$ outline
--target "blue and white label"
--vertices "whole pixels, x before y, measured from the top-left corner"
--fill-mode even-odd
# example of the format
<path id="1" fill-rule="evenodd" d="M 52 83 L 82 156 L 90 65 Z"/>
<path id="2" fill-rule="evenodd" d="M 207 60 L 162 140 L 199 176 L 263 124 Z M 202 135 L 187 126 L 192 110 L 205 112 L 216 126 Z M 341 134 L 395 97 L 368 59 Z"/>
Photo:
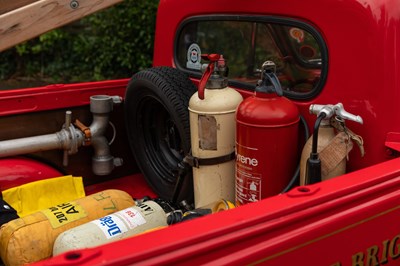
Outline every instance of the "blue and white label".
<path id="1" fill-rule="evenodd" d="M 192 43 L 189 47 L 187 53 L 187 60 L 186 67 L 190 69 L 200 70 L 201 68 L 201 50 L 198 44 L 194 43 Z"/>
<path id="2" fill-rule="evenodd" d="M 124 223 L 120 218 L 115 215 L 109 215 L 104 217 L 97 220 L 91 222 L 96 225 L 102 230 L 108 240 L 110 238 L 116 237 L 128 231 L 128 229 Z"/>
<path id="3" fill-rule="evenodd" d="M 131 230 L 139 226 L 146 224 L 146 221 L 141 212 L 137 209 L 133 207 L 130 207 L 123 210 L 113 214 L 104 217 L 99 219 L 91 222 L 98 226 L 105 235 L 107 239 L 119 236 L 123 234 L 129 230 Z M 147 207 L 153 212 L 151 208 L 146 205 L 143 206 Z"/>

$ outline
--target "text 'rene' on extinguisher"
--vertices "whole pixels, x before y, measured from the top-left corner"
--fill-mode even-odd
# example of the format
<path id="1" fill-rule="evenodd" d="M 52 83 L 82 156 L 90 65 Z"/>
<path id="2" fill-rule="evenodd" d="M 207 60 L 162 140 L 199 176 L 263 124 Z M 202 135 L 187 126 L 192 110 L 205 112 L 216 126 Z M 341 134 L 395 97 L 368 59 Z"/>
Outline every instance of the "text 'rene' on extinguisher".
<path id="1" fill-rule="evenodd" d="M 301 177 L 301 183 L 307 184 L 311 184 L 319 182 L 325 179 L 345 173 L 345 158 L 349 150 L 350 149 L 346 146 L 342 156 L 343 158 L 337 164 L 342 163 L 341 169 L 337 169 L 333 176 L 324 176 L 321 171 L 322 165 L 319 153 L 320 153 L 319 149 L 325 148 L 334 137 L 335 136 L 334 129 L 331 118 L 335 115 L 335 119 L 344 125 L 344 120 L 351 120 L 363 124 L 363 120 L 360 116 L 352 114 L 344 110 L 342 102 L 335 105 L 322 105 L 314 104 L 310 106 L 309 110 L 311 114 L 317 115 L 317 119 L 314 125 L 314 130 L 313 135 L 305 146 L 302 154 L 310 154 L 308 160 L 307 158 L 304 181 Z M 355 140 L 359 145 L 362 156 L 364 155 L 363 148 L 363 142 L 361 137 L 356 135 L 348 129 L 344 128 L 349 139 Z M 324 127 L 323 136 L 320 136 L 319 131 L 320 127 Z M 308 153 L 309 149 L 309 143 L 312 139 L 311 151 Z M 348 145 L 348 142 L 342 144 L 344 145 Z M 335 150 L 340 150 L 336 148 Z"/>
<path id="2" fill-rule="evenodd" d="M 236 117 L 237 126 L 236 141 L 236 206 L 261 200 L 267 197 L 279 194 L 290 184 L 294 183 L 296 179 L 293 174 L 298 172 L 296 168 L 298 164 L 299 128 L 300 114 L 296 105 L 287 98 L 283 96 L 283 92 L 278 78 L 275 73 L 276 69 L 275 63 L 267 60 L 262 67 L 261 79 L 258 84 L 253 95 L 246 98 L 238 107 Z"/>

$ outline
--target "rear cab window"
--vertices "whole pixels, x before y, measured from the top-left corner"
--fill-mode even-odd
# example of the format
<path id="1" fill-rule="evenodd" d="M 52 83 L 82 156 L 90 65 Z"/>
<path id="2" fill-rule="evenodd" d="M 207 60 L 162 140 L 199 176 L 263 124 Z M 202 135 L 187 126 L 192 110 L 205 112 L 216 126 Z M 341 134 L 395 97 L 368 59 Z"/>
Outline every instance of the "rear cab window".
<path id="1" fill-rule="evenodd" d="M 205 63 L 201 61 L 200 55 L 214 53 L 222 54 L 226 60 L 229 67 L 228 77 L 232 86 L 245 89 L 253 90 L 260 78 L 260 68 L 265 61 L 273 61 L 276 65 L 276 72 L 286 96 L 293 99 L 310 99 L 319 93 L 326 79 L 327 67 L 327 50 L 322 38 L 318 32 L 311 26 L 302 22 L 291 19 L 269 17 L 222 16 L 207 16 L 195 17 L 184 21 L 178 31 L 175 48 L 175 62 L 178 68 L 188 73 L 193 77 L 201 77 L 201 65 Z"/>

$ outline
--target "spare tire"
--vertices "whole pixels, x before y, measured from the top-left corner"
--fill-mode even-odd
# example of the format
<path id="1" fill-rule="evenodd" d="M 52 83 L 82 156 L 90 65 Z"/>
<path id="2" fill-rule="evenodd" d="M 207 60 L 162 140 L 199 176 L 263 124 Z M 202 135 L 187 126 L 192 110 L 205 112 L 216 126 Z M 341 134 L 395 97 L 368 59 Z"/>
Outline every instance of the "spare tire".
<path id="1" fill-rule="evenodd" d="M 179 169 L 178 165 L 190 151 L 190 129 L 188 105 L 191 96 L 198 90 L 186 74 L 176 69 L 169 67 L 157 67 L 138 72 L 132 77 L 128 85 L 125 97 L 125 118 L 129 143 L 138 165 L 148 183 L 161 198 L 172 200 L 178 177 Z M 190 168 L 185 173 L 181 175 L 183 179 L 177 201 L 186 200 L 193 203 L 193 187 L 192 172 Z"/>

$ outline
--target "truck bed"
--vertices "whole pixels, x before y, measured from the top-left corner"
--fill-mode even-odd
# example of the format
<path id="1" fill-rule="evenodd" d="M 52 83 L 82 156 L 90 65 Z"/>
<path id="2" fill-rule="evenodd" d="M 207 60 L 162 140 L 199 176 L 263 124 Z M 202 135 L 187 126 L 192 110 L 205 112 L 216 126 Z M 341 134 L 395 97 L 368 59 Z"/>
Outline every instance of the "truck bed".
<path id="1" fill-rule="evenodd" d="M 254 43 L 257 23 L 266 31 L 271 30 L 273 41 L 291 39 L 293 45 L 283 47 L 288 50 L 304 40 L 296 34 L 299 26 L 319 41 L 321 57 L 302 65 L 299 69 L 311 67 L 304 73 L 318 76 L 310 85 L 308 78 L 300 81 L 315 90 L 311 94 L 287 90 L 286 94 L 296 106 L 311 130 L 316 117 L 308 112 L 311 104 L 334 104 L 341 102 L 347 109 L 363 118 L 364 124 L 348 124 L 364 138 L 366 155 L 363 159 L 357 151 L 350 154 L 347 173 L 326 181 L 302 186 L 297 184 L 288 192 L 268 197 L 260 201 L 162 228 L 98 247 L 71 251 L 36 263 L 36 265 L 140 265 L 322 265 L 333 266 L 356 265 L 398 265 L 400 256 L 399 245 L 400 234 L 397 223 L 399 219 L 400 152 L 398 95 L 399 87 L 398 62 L 400 55 L 398 42 L 400 9 L 395 1 L 315 0 L 253 1 L 247 6 L 240 0 L 224 1 L 206 0 L 200 1 L 168 0 L 160 2 L 157 20 L 153 63 L 154 67 L 166 66 L 181 70 L 197 85 L 201 76 L 196 60 L 192 63 L 185 57 L 200 46 L 208 48 L 204 37 L 222 21 L 251 23 L 248 45 L 257 51 Z M 128 79 L 107 81 L 70 84 L 57 84 L 34 88 L 0 91 L 0 142 L 54 133 L 64 127 L 67 112 L 87 126 L 92 122 L 92 115 L 89 104 L 91 96 L 107 95 L 121 97 L 122 103 L 115 105 L 109 117 L 111 124 L 103 135 L 111 142 L 110 153 L 123 161 L 122 165 L 114 168 L 111 173 L 101 176 L 92 172 L 92 146 L 81 147 L 76 154 L 70 154 L 65 166 L 66 157 L 62 150 L 40 150 L 28 155 L 0 158 L 0 189 L 4 189 L 34 181 L 65 175 L 82 176 L 87 196 L 106 189 L 119 189 L 128 192 L 132 198 L 159 197 L 147 176 L 142 173 L 129 145 L 128 129 L 131 125 L 124 112 Z M 6 49 L 26 38 L 11 18 L 16 18 L 21 9 L 9 4 L 3 6 L 0 1 L 0 50 Z M 258 68 L 252 64 L 249 79 L 238 76 L 231 82 L 244 98 L 253 96 Z M 70 10 L 71 6 L 57 6 L 54 1 L 42 0 L 38 1 L 16 1 L 15 4 L 31 2 L 32 10 L 43 10 L 51 2 L 59 12 L 79 15 Z M 40 16 L 38 27 L 45 31 L 50 17 L 41 12 L 34 13 Z M 218 22 L 200 31 L 196 31 L 208 21 Z M 295 57 L 277 58 L 289 65 Z M 282 37 L 289 24 L 293 36 Z M 281 75 L 284 82 L 290 80 L 290 71 Z M 304 51 L 312 51 L 309 46 L 303 45 Z M 239 66 L 247 70 L 247 62 Z M 233 56 L 238 49 L 232 45 Z M 89 2 L 80 1 L 86 8 Z M 51 27 L 58 23 L 53 19 Z M 243 35 L 237 34 L 239 42 Z M 281 28 L 274 31 L 276 24 Z"/>
<path id="2" fill-rule="evenodd" d="M 398 228 L 393 221 L 400 215 L 398 206 L 400 179 L 399 158 L 350 173 L 325 182 L 303 187 L 297 187 L 286 193 L 230 210 L 207 216 L 95 248 L 68 252 L 36 264 L 43 265 L 62 265 L 67 264 L 86 265 L 185 265 L 189 263 L 199 265 L 240 265 L 247 264 L 288 265 L 294 261 L 301 265 L 308 265 L 311 261 L 320 265 L 352 265 L 359 260 L 367 261 L 371 265 L 376 262 L 394 261 L 398 258 L 397 254 Z M 124 95 L 126 80 L 115 81 L 68 85 L 56 85 L 29 89 L 1 92 L 1 106 L 8 106 L 1 111 L 2 134 L 2 139 L 48 133 L 58 130 L 62 126 L 65 110 L 70 110 L 83 121 L 88 120 L 88 96 L 99 94 L 111 94 Z M 141 198 L 145 196 L 157 197 L 138 170 L 130 150 L 127 146 L 119 109 L 115 108 L 111 121 L 115 124 L 118 134 L 112 148 L 114 155 L 124 157 L 124 166 L 115 169 L 112 175 L 104 177 L 95 176 L 89 171 L 91 152 L 90 148 L 85 148 L 76 155 L 70 156 L 70 165 L 64 170 L 69 174 L 83 177 L 86 193 L 90 194 L 106 189 L 114 188 L 126 191 L 134 198 Z M 62 169 L 62 151 L 49 151 L 34 155 L 49 161 Z M 1 174 L 1 186 L 10 186 L 31 181 L 33 174 L 29 175 L 23 180 L 6 180 L 12 170 Z M 13 131 L 24 125 L 25 131 Z M 3 160 L 3 165 L 7 166 L 7 158 Z M 44 125 L 39 127 L 34 124 Z"/>
<path id="3" fill-rule="evenodd" d="M 400 177 L 398 167 L 399 159 L 377 165 L 372 169 L 366 169 L 318 184 L 305 187 L 298 187 L 284 194 L 233 209 L 179 224 L 99 247 L 65 253 L 37 264 L 42 265 L 62 265 L 72 263 L 82 265 L 180 265 L 192 264 L 201 265 L 291 265 L 295 260 L 298 265 L 376 265 L 387 263 L 396 265 L 398 251 L 396 247 L 399 239 L 398 229 L 394 221 L 400 216 L 399 203 L 399 195 Z M 104 187 L 119 187 L 119 183 L 115 180 Z M 136 175 L 134 181 L 136 185 L 140 177 Z M 124 184 L 130 178 L 122 178 Z M 131 193 L 137 193 L 137 186 Z"/>

